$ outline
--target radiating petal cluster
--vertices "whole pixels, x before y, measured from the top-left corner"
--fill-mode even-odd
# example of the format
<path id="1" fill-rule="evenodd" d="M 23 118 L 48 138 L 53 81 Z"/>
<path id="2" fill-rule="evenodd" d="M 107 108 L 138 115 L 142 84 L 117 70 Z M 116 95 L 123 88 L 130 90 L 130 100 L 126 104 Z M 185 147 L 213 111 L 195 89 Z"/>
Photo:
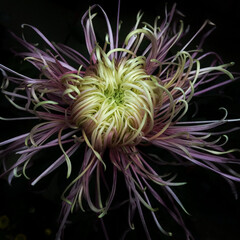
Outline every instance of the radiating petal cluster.
<path id="1" fill-rule="evenodd" d="M 129 33 L 122 37 L 124 41 L 120 42 L 121 27 L 120 22 L 120 8 L 117 15 L 117 25 L 113 28 L 104 10 L 99 5 L 93 5 L 83 16 L 81 21 L 85 37 L 88 56 L 84 56 L 75 50 L 65 45 L 52 43 L 35 27 L 23 24 L 23 28 L 31 28 L 43 41 L 48 48 L 44 50 L 29 42 L 14 35 L 17 40 L 25 47 L 26 51 L 17 54 L 34 66 L 39 72 L 38 78 L 23 75 L 2 65 L 0 67 L 3 75 L 2 92 L 11 104 L 20 110 L 29 113 L 29 117 L 8 119 L 1 116 L 1 120 L 23 120 L 36 121 L 36 125 L 25 133 L 0 143 L 3 147 L 0 153 L 4 169 L 3 175 L 8 175 L 9 182 L 22 174 L 28 178 L 28 168 L 32 165 L 32 160 L 40 151 L 54 147 L 59 149 L 59 158 L 50 162 L 46 169 L 32 180 L 32 186 L 65 163 L 67 167 L 66 175 L 70 184 L 63 193 L 62 220 L 56 239 L 60 239 L 69 213 L 77 205 L 83 210 L 89 208 L 101 218 L 108 212 L 114 201 L 119 175 L 124 176 L 129 197 L 128 220 L 130 228 L 134 229 L 133 218 L 137 210 L 143 225 L 147 239 L 151 238 L 144 216 L 144 207 L 150 210 L 154 221 L 161 232 L 170 236 L 175 233 L 166 231 L 162 226 L 164 222 L 151 202 L 152 198 L 168 211 L 171 216 L 185 231 L 187 239 L 193 238 L 184 224 L 178 206 L 186 212 L 181 202 L 174 192 L 174 187 L 185 183 L 174 182 L 174 175 L 159 175 L 156 162 L 161 165 L 163 160 L 168 165 L 168 160 L 147 152 L 150 146 L 168 150 L 181 166 L 187 161 L 218 173 L 232 185 L 232 181 L 240 181 L 239 175 L 226 164 L 239 164 L 239 160 L 233 155 L 238 149 L 225 150 L 219 142 L 221 138 L 228 140 L 225 134 L 239 128 L 229 129 L 218 133 L 212 129 L 230 122 L 239 121 L 239 119 L 227 119 L 227 111 L 223 108 L 224 116 L 221 120 L 185 121 L 190 101 L 194 97 L 233 81 L 234 77 L 227 69 L 232 63 L 224 64 L 219 56 L 212 52 L 206 53 L 202 51 L 203 42 L 213 28 L 204 34 L 196 49 L 188 49 L 205 27 L 213 24 L 207 20 L 193 36 L 188 37 L 189 33 L 182 21 L 173 20 L 182 16 L 174 7 L 169 11 L 165 10 L 165 18 L 161 20 L 158 16 L 152 25 L 142 22 L 142 13 L 137 14 L 136 22 Z M 106 22 L 105 42 L 98 41 L 94 27 L 97 8 Z M 73 162 L 76 158 L 80 165 L 77 176 L 73 174 Z M 10 164 L 8 160 L 11 154 L 16 154 L 16 161 Z M 205 60 L 211 64 L 205 66 Z M 185 45 L 180 44 L 184 38 Z"/>

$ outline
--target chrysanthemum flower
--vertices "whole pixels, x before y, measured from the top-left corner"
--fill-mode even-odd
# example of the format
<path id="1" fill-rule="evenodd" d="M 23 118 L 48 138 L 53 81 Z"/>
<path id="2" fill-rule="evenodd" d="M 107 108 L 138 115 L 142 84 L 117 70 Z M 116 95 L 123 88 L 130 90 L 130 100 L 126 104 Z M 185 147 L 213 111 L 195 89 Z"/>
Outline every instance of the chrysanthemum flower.
<path id="1" fill-rule="evenodd" d="M 188 49 L 191 43 L 210 22 L 206 21 L 192 37 L 188 38 L 188 27 L 186 31 L 182 21 L 173 21 L 174 15 L 181 16 L 174 5 L 170 12 L 166 12 L 163 21 L 158 16 L 152 25 L 141 21 L 142 13 L 137 14 L 136 23 L 128 34 L 122 37 L 124 41 L 120 42 L 120 32 L 119 9 L 117 16 L 117 25 L 114 33 L 109 19 L 103 9 L 95 4 L 83 15 L 81 23 L 84 31 L 88 56 L 84 56 L 68 46 L 52 43 L 35 27 L 28 25 L 22 26 L 30 28 L 43 39 L 49 49 L 43 50 L 26 40 L 15 36 L 27 51 L 17 54 L 33 65 L 39 72 L 39 78 L 34 78 L 20 74 L 0 64 L 4 79 L 2 86 L 2 92 L 10 102 L 18 109 L 28 112 L 31 116 L 27 117 L 8 119 L 0 117 L 4 120 L 27 120 L 39 119 L 39 123 L 25 133 L 0 143 L 0 146 L 6 146 L 0 153 L 4 169 L 3 175 L 9 174 L 9 181 L 22 174 L 27 177 L 32 158 L 42 150 L 55 147 L 61 150 L 61 155 L 31 182 L 33 186 L 64 163 L 67 167 L 66 178 L 72 177 L 72 157 L 82 154 L 83 158 L 78 158 L 80 165 L 78 176 L 71 180 L 63 195 L 62 220 L 57 238 L 61 237 L 64 225 L 71 210 L 76 205 L 82 209 L 89 208 L 101 218 L 108 212 L 113 202 L 117 186 L 118 175 L 124 176 L 129 197 L 129 210 L 128 219 L 130 228 L 134 228 L 133 221 L 134 213 L 138 212 L 148 239 L 151 239 L 147 224 L 144 217 L 143 208 L 148 208 L 158 228 L 166 235 L 173 235 L 162 227 L 164 222 L 152 204 L 151 198 L 168 211 L 175 221 L 185 229 L 187 239 L 192 237 L 184 224 L 177 206 L 185 210 L 181 202 L 174 192 L 174 187 L 185 183 L 174 182 L 174 175 L 160 175 L 155 163 L 168 164 L 169 160 L 145 151 L 150 145 L 169 151 L 180 165 L 188 161 L 217 173 L 229 181 L 240 181 L 239 176 L 227 164 L 240 163 L 231 153 L 238 150 L 224 150 L 219 142 L 222 135 L 227 139 L 224 134 L 236 129 L 229 129 L 218 133 L 213 129 L 236 119 L 227 120 L 227 112 L 224 108 L 225 115 L 221 120 L 189 121 L 184 120 L 190 102 L 193 97 L 231 82 L 235 77 L 226 69 L 233 63 L 224 64 L 218 55 L 212 52 L 202 53 L 202 44 L 212 29 L 205 34 L 196 49 Z M 106 21 L 107 31 L 104 44 L 96 38 L 94 23 L 97 7 Z M 18 157 L 15 162 L 10 164 L 7 157 L 14 152 Z M 202 65 L 205 59 L 211 63 L 207 66 Z M 185 43 L 181 44 L 182 37 L 186 37 Z M 15 86 L 14 90 L 8 90 L 11 85 Z M 104 193 L 108 192 L 107 198 Z"/>

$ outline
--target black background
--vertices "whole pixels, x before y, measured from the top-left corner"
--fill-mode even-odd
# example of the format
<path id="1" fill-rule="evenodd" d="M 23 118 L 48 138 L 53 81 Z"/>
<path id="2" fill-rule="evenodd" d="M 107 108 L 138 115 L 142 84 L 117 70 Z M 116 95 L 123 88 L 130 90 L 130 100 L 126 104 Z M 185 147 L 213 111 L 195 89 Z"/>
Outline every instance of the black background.
<path id="1" fill-rule="evenodd" d="M 37 27 L 51 40 L 68 44 L 77 49 L 81 49 L 84 43 L 80 40 L 81 34 L 80 20 L 82 15 L 91 4 L 98 3 L 104 8 L 110 19 L 116 20 L 117 1 L 75 1 L 71 0 L 65 1 L 49 0 L 34 1 L 28 0 L 19 1 L 9 0 L 2 0 L 0 4 L 0 33 L 1 63 L 16 69 L 15 65 L 17 61 L 10 52 L 9 48 L 13 47 L 15 43 L 8 35 L 7 30 L 9 29 L 16 33 L 21 34 L 21 23 L 28 23 Z M 183 213 L 185 221 L 197 240 L 238 240 L 240 235 L 240 200 L 235 200 L 228 185 L 220 177 L 198 168 L 179 169 L 180 179 L 188 182 L 187 186 L 175 190 L 192 216 L 188 216 Z M 30 187 L 29 181 L 22 178 L 14 180 L 11 187 L 2 179 L 0 183 L 0 217 L 6 215 L 10 221 L 8 228 L 0 230 L 0 239 L 14 239 L 20 233 L 24 234 L 28 240 L 38 240 L 53 239 L 57 228 L 56 220 L 61 207 L 60 203 L 56 177 L 53 174 L 47 189 L 45 183 L 39 185 L 34 188 Z M 193 35 L 205 20 L 209 19 L 216 24 L 217 28 L 207 40 L 204 46 L 205 50 L 213 50 L 220 54 L 225 62 L 233 61 L 237 64 L 231 70 L 240 72 L 240 13 L 240 2 L 232 0 L 224 1 L 211 0 L 195 1 L 177 1 L 168 1 L 169 7 L 176 2 L 179 10 L 186 15 L 184 23 L 192 25 L 190 31 Z M 240 84 L 237 82 L 223 88 L 220 92 L 216 92 L 211 96 L 207 96 L 207 100 L 200 98 L 202 112 L 212 119 L 218 112 L 218 107 L 224 106 L 228 108 L 230 117 L 240 117 L 239 105 L 240 101 L 239 91 Z M 74 224 L 68 226 L 65 236 L 65 240 L 100 239 L 104 239 L 100 226 L 91 214 L 79 212 L 73 215 Z M 163 15 L 165 2 L 152 0 L 144 1 L 131 1 L 121 0 L 121 19 L 126 27 L 134 23 L 137 12 L 141 9 L 145 14 L 145 20 L 153 22 L 156 15 Z M 15 135 L 15 132 L 23 132 L 24 123 L 17 124 L 1 122 L 1 132 L 0 139 L 2 140 Z M 114 219 L 118 225 L 127 220 L 118 211 L 119 217 L 113 217 L 116 215 L 110 213 L 107 222 L 109 228 L 117 231 L 118 227 L 111 223 Z M 129 234 L 127 239 L 145 239 L 141 224 L 136 220 L 137 229 L 133 233 Z M 184 236 L 180 230 L 176 228 L 177 235 L 172 238 L 168 238 L 158 234 L 153 226 L 153 239 L 164 239 L 183 240 Z M 1 95 L 1 115 L 13 115 L 14 110 L 9 109 L 10 114 Z M 234 140 L 230 141 L 229 146 L 239 147 L 239 132 L 232 136 Z M 174 226 L 167 218 L 164 226 L 169 225 L 170 230 L 174 232 Z M 240 194 L 239 183 L 237 187 Z M 150 229 L 152 223 L 149 219 Z"/>

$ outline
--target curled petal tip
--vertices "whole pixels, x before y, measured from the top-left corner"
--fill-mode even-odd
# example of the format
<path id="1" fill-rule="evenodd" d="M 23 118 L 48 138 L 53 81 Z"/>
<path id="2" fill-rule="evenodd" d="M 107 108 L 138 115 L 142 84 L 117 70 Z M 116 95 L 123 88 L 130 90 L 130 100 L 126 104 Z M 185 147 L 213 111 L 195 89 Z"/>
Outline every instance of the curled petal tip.
<path id="1" fill-rule="evenodd" d="M 217 25 L 213 22 L 209 20 L 207 20 L 208 24 L 214 26 L 215 26 Z"/>

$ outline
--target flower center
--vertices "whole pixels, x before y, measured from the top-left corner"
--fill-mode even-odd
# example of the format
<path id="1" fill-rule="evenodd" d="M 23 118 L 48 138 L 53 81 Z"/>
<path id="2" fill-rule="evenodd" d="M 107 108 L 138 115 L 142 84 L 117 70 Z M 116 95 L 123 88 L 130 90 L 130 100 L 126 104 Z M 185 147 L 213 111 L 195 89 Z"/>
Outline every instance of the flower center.
<path id="1" fill-rule="evenodd" d="M 109 59 L 105 53 L 101 53 L 101 57 L 97 56 L 97 62 L 88 67 L 83 77 L 78 77 L 78 93 L 72 106 L 72 120 L 75 125 L 84 131 L 94 149 L 102 149 L 107 147 L 111 147 L 129 145 L 134 145 L 140 142 L 142 137 L 152 130 L 154 123 L 154 111 L 156 106 L 160 106 L 162 91 L 154 77 L 146 74 L 145 69 L 145 57 L 123 58 L 117 62 Z"/>

